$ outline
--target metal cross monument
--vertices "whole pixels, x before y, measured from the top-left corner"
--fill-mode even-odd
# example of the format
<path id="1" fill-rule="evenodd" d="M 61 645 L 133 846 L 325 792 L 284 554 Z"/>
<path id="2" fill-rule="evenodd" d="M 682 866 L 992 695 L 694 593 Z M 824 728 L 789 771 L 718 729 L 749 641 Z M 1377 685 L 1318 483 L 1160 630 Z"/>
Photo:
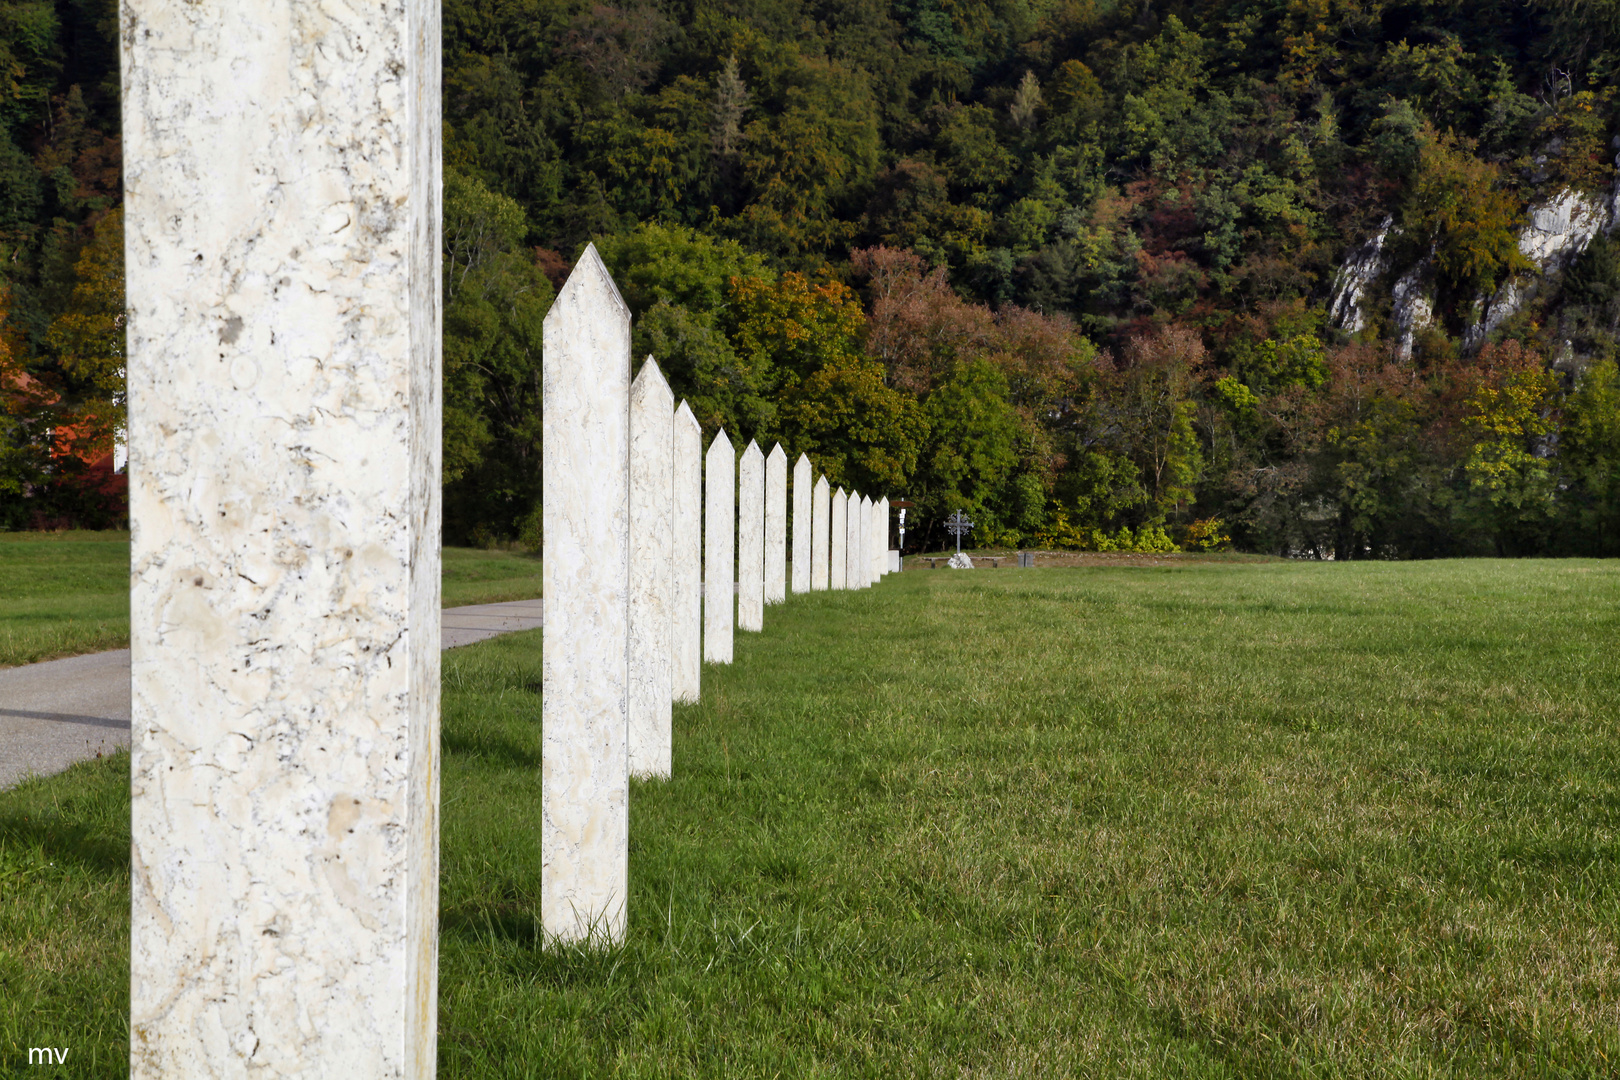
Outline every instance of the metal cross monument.
<path id="1" fill-rule="evenodd" d="M 945 521 L 945 529 L 956 537 L 956 549 L 959 554 L 961 552 L 961 537 L 970 531 L 975 525 L 958 509 Z"/>

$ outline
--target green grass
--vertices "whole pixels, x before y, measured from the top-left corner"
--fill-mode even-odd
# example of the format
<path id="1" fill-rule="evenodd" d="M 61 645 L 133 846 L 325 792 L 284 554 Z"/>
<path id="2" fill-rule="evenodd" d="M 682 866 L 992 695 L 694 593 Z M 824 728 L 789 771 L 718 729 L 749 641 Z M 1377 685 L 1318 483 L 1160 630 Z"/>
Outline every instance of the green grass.
<path id="1" fill-rule="evenodd" d="M 129 631 L 128 599 L 129 533 L 108 531 L 47 534 L 0 532 L 0 668 L 59 657 L 127 647 Z"/>
<path id="2" fill-rule="evenodd" d="M 442 605 L 446 607 L 531 599 L 541 596 L 541 561 L 537 554 L 464 548 L 443 548 L 442 553 Z"/>
<path id="3" fill-rule="evenodd" d="M 739 635 L 735 665 L 705 670 L 704 702 L 676 710 L 675 779 L 633 787 L 630 928 L 625 946 L 607 953 L 543 950 L 539 937 L 539 635 L 510 635 L 445 657 L 440 1076 L 1599 1077 L 1620 1073 L 1620 566 L 1589 561 L 1330 565 L 1216 563 L 1004 573 L 905 573 L 863 593 L 802 596 L 769 611 L 764 634 Z M 0 1002 L 0 1068 L 52 1038 L 119 1060 L 125 948 L 123 758 L 0 793 Z"/>
<path id="4" fill-rule="evenodd" d="M 129 536 L 127 532 L 28 533 L 0 532 L 0 667 L 129 646 L 128 594 Z M 442 586 L 444 607 L 535 598 L 540 595 L 540 561 L 536 555 L 446 547 L 443 552 Z"/>

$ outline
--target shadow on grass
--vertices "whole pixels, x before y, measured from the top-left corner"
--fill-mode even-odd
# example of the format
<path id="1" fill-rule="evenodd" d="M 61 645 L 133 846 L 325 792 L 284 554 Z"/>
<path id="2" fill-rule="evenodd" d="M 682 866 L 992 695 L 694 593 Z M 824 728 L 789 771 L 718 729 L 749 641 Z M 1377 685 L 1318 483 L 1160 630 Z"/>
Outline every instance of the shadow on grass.
<path id="1" fill-rule="evenodd" d="M 513 738 L 495 733 L 459 734 L 441 732 L 441 744 L 444 754 L 475 759 L 482 763 L 503 767 L 539 770 L 543 763 L 539 746 L 525 746 Z"/>
<path id="2" fill-rule="evenodd" d="M 524 983 L 556 990 L 576 989 L 599 990 L 610 986 L 626 966 L 640 969 L 646 961 L 643 951 L 623 942 L 610 944 L 602 927 L 593 925 L 584 940 L 562 943 L 546 933 L 538 913 L 538 901 L 531 905 L 499 901 L 485 904 L 461 904 L 440 913 L 440 938 L 456 938 L 488 954 L 500 956 L 500 966 Z"/>
<path id="3" fill-rule="evenodd" d="M 99 875 L 127 876 L 129 872 L 130 846 L 128 834 L 112 837 L 105 829 L 73 820 L 75 807 L 69 804 L 42 813 L 35 809 L 0 811 L 0 846 L 24 849 L 38 849 L 49 861 L 90 871 Z"/>

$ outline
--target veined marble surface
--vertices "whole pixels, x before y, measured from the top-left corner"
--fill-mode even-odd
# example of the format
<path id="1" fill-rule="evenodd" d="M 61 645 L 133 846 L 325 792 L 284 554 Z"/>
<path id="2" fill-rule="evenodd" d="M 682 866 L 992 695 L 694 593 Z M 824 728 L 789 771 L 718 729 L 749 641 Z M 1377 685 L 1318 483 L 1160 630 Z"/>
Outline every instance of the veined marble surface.
<path id="1" fill-rule="evenodd" d="M 731 663 L 733 659 L 735 534 L 735 510 L 736 458 L 730 441 L 722 428 L 711 443 L 705 457 L 705 504 L 704 621 L 703 660 L 713 663 Z"/>
<path id="2" fill-rule="evenodd" d="M 786 595 L 787 497 L 786 453 L 778 442 L 766 460 L 765 510 L 764 600 L 767 605 L 782 603 Z"/>
<path id="3" fill-rule="evenodd" d="M 813 524 L 811 571 L 811 587 L 813 591 L 827 590 L 830 586 L 831 512 L 831 497 L 827 480 L 824 475 L 818 478 L 814 487 L 812 516 Z"/>
<path id="4" fill-rule="evenodd" d="M 131 516 L 131 774 L 130 1075 L 153 1077 L 427 1077 L 436 1060 L 440 472 L 439 3 L 430 0 L 364 7 L 330 2 L 191 4 L 130 0 L 120 5 Z"/>
<path id="5" fill-rule="evenodd" d="M 628 750 L 627 739 L 630 541 L 630 314 L 593 245 L 588 246 L 545 318 L 543 373 L 543 494 L 542 585 L 546 606 L 543 640 L 542 763 L 543 771 L 541 916 L 545 932 L 559 941 L 622 941 L 628 888 Z"/>
<path id="6" fill-rule="evenodd" d="M 765 553 L 765 463 L 757 443 L 751 440 L 742 456 L 738 476 L 737 629 L 756 632 L 763 630 L 764 565 Z"/>
<path id="7" fill-rule="evenodd" d="M 801 454 L 794 466 L 793 475 L 792 506 L 791 590 L 795 593 L 809 592 L 811 588 L 812 485 L 811 480 L 812 469 L 807 457 Z"/>
<path id="8" fill-rule="evenodd" d="M 703 457 L 700 427 L 684 399 L 674 413 L 673 529 L 672 534 L 672 695 L 675 701 L 690 703 L 698 701 L 701 693 L 702 579 L 702 479 Z"/>
<path id="9" fill-rule="evenodd" d="M 829 588 L 833 590 L 842 590 L 849 587 L 847 577 L 848 564 L 847 555 L 849 498 L 841 486 L 831 497 L 830 532 Z"/>
<path id="10" fill-rule="evenodd" d="M 654 357 L 648 355 L 630 389 L 630 626 L 629 633 L 628 760 L 633 777 L 669 777 L 671 768 L 672 662 L 672 562 L 674 443 L 675 419 L 672 393 Z"/>

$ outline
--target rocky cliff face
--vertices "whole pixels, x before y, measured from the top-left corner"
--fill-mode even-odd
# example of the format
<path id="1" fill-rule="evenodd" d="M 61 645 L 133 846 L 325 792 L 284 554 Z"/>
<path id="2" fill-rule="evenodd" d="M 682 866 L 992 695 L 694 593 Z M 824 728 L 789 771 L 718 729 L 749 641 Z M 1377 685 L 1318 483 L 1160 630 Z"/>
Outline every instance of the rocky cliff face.
<path id="1" fill-rule="evenodd" d="M 1389 259 L 1386 246 L 1392 232 L 1396 232 L 1393 217 L 1386 216 L 1376 235 L 1349 251 L 1336 277 L 1329 312 L 1333 325 L 1349 333 L 1358 333 L 1365 328 L 1367 320 L 1363 306 L 1369 291 L 1389 269 Z"/>
<path id="2" fill-rule="evenodd" d="M 1620 184 L 1618 180 L 1611 191 L 1598 196 L 1565 189 L 1549 200 L 1531 206 L 1518 246 L 1534 270 L 1507 280 L 1489 297 L 1482 295 L 1474 301 L 1471 321 L 1463 335 L 1463 350 L 1473 352 L 1545 287 L 1547 280 L 1569 268 L 1599 234 L 1613 233 L 1620 224 Z M 1374 236 L 1349 250 L 1338 273 L 1329 304 L 1331 324 L 1348 333 L 1360 333 L 1369 323 L 1369 311 L 1375 292 L 1394 270 L 1389 253 L 1391 243 L 1402 231 L 1387 217 Z M 1410 358 L 1417 335 L 1435 322 L 1435 284 L 1432 253 L 1401 272 L 1390 286 L 1392 326 L 1399 357 Z"/>

